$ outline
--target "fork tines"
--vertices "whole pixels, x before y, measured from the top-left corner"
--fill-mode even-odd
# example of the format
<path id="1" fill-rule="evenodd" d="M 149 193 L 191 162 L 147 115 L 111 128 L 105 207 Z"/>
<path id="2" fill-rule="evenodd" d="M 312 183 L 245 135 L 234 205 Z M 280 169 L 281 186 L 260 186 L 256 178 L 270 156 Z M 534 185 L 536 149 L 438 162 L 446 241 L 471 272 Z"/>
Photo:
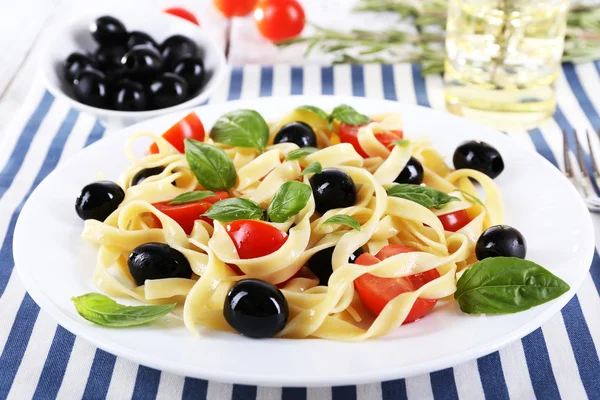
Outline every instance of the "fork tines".
<path id="1" fill-rule="evenodd" d="M 577 161 L 577 171 L 574 169 L 575 167 L 571 160 L 569 146 L 568 134 L 566 130 L 562 130 L 563 138 L 563 153 L 565 174 L 584 198 L 588 207 L 591 211 L 600 212 L 600 198 L 596 193 L 594 188 L 591 184 L 589 171 L 585 159 L 583 147 L 578 137 L 577 132 L 573 129 L 573 136 L 575 140 L 575 149 L 574 153 Z M 586 129 L 586 137 L 589 150 L 590 161 L 594 182 L 600 188 L 600 171 L 594 150 L 593 150 L 590 131 Z M 596 132 L 599 138 L 600 138 L 600 132 Z"/>

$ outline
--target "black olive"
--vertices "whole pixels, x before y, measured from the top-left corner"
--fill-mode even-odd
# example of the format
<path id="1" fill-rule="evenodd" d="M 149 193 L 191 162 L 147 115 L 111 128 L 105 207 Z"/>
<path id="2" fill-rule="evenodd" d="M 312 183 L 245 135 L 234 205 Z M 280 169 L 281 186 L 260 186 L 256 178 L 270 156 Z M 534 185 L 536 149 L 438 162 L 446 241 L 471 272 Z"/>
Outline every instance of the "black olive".
<path id="1" fill-rule="evenodd" d="M 135 79 L 142 79 L 154 76 L 162 70 L 163 66 L 163 60 L 157 49 L 147 45 L 137 45 L 123 55 L 120 61 L 128 75 Z"/>
<path id="2" fill-rule="evenodd" d="M 151 176 L 157 175 L 163 172 L 165 168 L 161 166 L 156 167 L 143 169 L 136 173 L 132 179 L 131 184 L 132 187 L 141 183 L 147 178 Z"/>
<path id="3" fill-rule="evenodd" d="M 173 35 L 165 40 L 160 47 L 166 66 L 172 68 L 181 58 L 188 56 L 198 56 L 198 49 L 196 43 L 186 36 L 180 35 Z"/>
<path id="4" fill-rule="evenodd" d="M 124 78 L 116 83 L 113 88 L 113 98 L 112 105 L 115 110 L 124 111 L 143 111 L 147 109 L 147 97 L 143 86 L 139 83 Z"/>
<path id="5" fill-rule="evenodd" d="M 307 266 L 319 280 L 319 285 L 328 286 L 328 282 L 330 277 L 333 272 L 332 265 L 332 257 L 334 250 L 334 246 L 315 253 L 308 261 Z M 353 264 L 359 256 L 364 253 L 364 249 L 359 248 L 349 257 L 348 262 Z"/>
<path id="6" fill-rule="evenodd" d="M 324 213 L 329 210 L 337 208 L 343 208 L 353 206 L 356 200 L 356 187 L 351 177 L 341 170 L 333 169 L 325 169 L 322 173 L 313 175 L 310 179 L 310 182 L 315 200 L 316 210 L 320 213 Z"/>
<path id="7" fill-rule="evenodd" d="M 229 325 L 243 335 L 254 338 L 264 338 L 271 337 L 278 333 L 284 328 L 289 316 L 288 303 L 279 289 L 270 283 L 256 279 L 246 279 L 238 282 L 231 288 L 225 300 L 223 314 Z"/>
<path id="8" fill-rule="evenodd" d="M 72 86 L 75 97 L 77 100 L 85 104 L 95 107 L 104 108 L 108 107 L 110 100 L 109 85 L 106 76 L 97 70 L 90 69 L 86 69 L 77 73 L 73 82 Z"/>
<path id="9" fill-rule="evenodd" d="M 473 169 L 483 173 L 494 179 L 504 170 L 504 163 L 501 155 L 494 147 L 484 142 L 473 140 L 465 142 L 458 146 L 453 155 L 453 161 L 455 169 Z"/>
<path id="10" fill-rule="evenodd" d="M 149 87 L 149 89 L 152 95 L 152 103 L 153 107 L 159 109 L 168 107 L 182 103 L 187 99 L 188 93 L 188 85 L 186 81 L 178 75 L 171 73 L 163 73 L 152 81 Z"/>
<path id="11" fill-rule="evenodd" d="M 121 63 L 122 57 L 126 54 L 126 49 L 124 46 L 120 46 L 102 46 L 97 49 L 94 54 L 95 60 L 98 68 L 106 73 L 118 71 L 123 69 Z"/>
<path id="12" fill-rule="evenodd" d="M 175 65 L 172 71 L 186 80 L 190 88 L 190 92 L 193 93 L 200 89 L 205 80 L 205 67 L 202 59 L 198 57 L 187 56 L 180 59 Z"/>
<path id="13" fill-rule="evenodd" d="M 137 45 L 148 45 L 156 49 L 160 48 L 159 47 L 155 40 L 151 36 L 144 32 L 138 31 L 133 31 L 128 34 L 126 45 L 127 49 L 130 49 Z"/>
<path id="14" fill-rule="evenodd" d="M 191 278 L 192 272 L 189 262 L 182 253 L 166 244 L 160 243 L 146 243 L 135 248 L 130 254 L 127 262 L 129 270 L 137 285 L 142 285 L 148 280 L 170 278 Z"/>
<path id="15" fill-rule="evenodd" d="M 125 197 L 125 193 L 121 187 L 112 181 L 98 181 L 85 186 L 76 200 L 75 207 L 77 214 L 84 220 L 93 219 L 103 221 L 114 211 L 116 210 Z"/>
<path id="16" fill-rule="evenodd" d="M 365 251 L 361 248 L 359 248 L 349 257 L 348 262 L 351 263 L 355 263 L 356 259 L 361 255 L 365 253 Z"/>
<path id="17" fill-rule="evenodd" d="M 94 67 L 94 61 L 90 57 L 86 55 L 81 53 L 76 52 L 69 55 L 65 61 L 63 65 L 63 74 L 65 78 L 68 83 L 72 83 L 77 73 L 82 70 Z"/>
<path id="18" fill-rule="evenodd" d="M 107 45 L 107 46 L 120 44 L 124 44 L 127 39 L 127 31 L 123 23 L 114 17 L 108 16 L 103 16 L 96 19 L 90 26 L 90 31 L 94 39 L 101 45 Z"/>
<path id="19" fill-rule="evenodd" d="M 424 174 L 424 170 L 422 164 L 418 160 L 411 156 L 409 160 L 404 168 L 395 180 L 395 182 L 403 184 L 411 184 L 420 185 L 423 181 Z"/>
<path id="20" fill-rule="evenodd" d="M 306 123 L 297 121 L 287 124 L 281 128 L 274 138 L 274 144 L 283 143 L 294 143 L 300 147 L 317 147 L 317 139 L 313 129 Z"/>
<path id="21" fill-rule="evenodd" d="M 507 225 L 496 225 L 485 230 L 479 238 L 476 244 L 476 255 L 478 260 L 482 260 L 489 257 L 515 257 L 524 259 L 526 255 L 526 242 L 522 234 L 516 229 Z"/>

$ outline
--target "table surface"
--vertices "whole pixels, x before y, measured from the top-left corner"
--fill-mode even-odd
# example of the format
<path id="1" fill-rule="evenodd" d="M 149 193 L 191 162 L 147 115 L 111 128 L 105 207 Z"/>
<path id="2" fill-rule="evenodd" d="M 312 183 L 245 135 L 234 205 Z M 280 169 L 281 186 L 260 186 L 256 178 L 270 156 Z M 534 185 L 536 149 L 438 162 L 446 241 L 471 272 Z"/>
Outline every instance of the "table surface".
<path id="1" fill-rule="evenodd" d="M 0 67 L 0 140 L 15 125 L 15 116 L 25 102 L 35 79 L 40 38 L 48 34 L 47 28 L 64 7 L 69 8 L 95 3 L 97 0 L 19 0 L 15 2 L 0 0 L 0 25 L 6 34 L 0 36 L 0 54 L 4 55 Z M 303 49 L 298 46 L 281 50 L 261 39 L 251 18 L 238 18 L 231 21 L 231 31 L 229 61 L 236 66 L 250 63 L 271 64 L 283 63 L 296 64 L 322 64 L 332 61 L 325 54 L 308 60 L 302 57 Z M 564 73 L 559 80 L 559 93 L 570 126 L 579 130 L 600 128 L 600 119 L 594 109 L 600 110 L 600 81 L 599 66 L 590 63 L 572 68 L 579 81 L 586 82 L 583 99 Z M 301 0 L 310 20 L 333 28 L 348 29 L 353 26 L 368 26 L 378 30 L 396 23 L 396 16 L 378 17 L 366 13 L 359 18 L 349 12 L 356 0 Z M 548 338 L 556 329 L 560 334 L 547 343 L 549 357 L 562 398 L 582 398 L 576 394 L 585 394 L 582 381 L 570 382 L 566 372 L 578 368 L 574 359 L 557 359 L 561 347 L 569 344 L 563 318 L 559 315 L 539 331 Z M 228 22 L 212 8 L 212 0 L 179 0 L 175 3 L 195 12 L 204 28 L 208 29 L 225 49 Z M 600 300 L 591 279 L 587 279 L 580 300 L 586 316 L 595 348 L 600 350 Z M 465 386 L 465 377 L 478 376 L 476 362 L 454 368 L 457 389 L 462 398 L 481 398 L 484 392 L 481 386 Z M 140 374 L 135 364 L 118 359 L 113 375 L 120 378 L 110 384 L 112 388 L 119 384 L 125 385 L 124 394 L 136 393 L 135 376 Z M 409 398 L 432 398 L 435 390 L 427 381 L 428 375 L 406 380 L 406 393 Z M 159 379 L 158 396 L 167 398 L 172 397 L 172 389 L 183 390 L 183 378 L 164 373 Z M 443 98 L 431 94 L 440 93 L 441 81 L 440 76 L 432 76 L 424 81 L 432 108 L 443 109 Z M 94 347 L 79 339 L 74 342 L 73 354 L 78 354 L 81 366 L 89 365 L 94 357 Z M 499 352 L 502 362 L 516 368 L 523 357 L 523 345 L 516 343 L 511 349 Z M 386 387 L 377 384 L 358 386 L 355 395 L 359 398 L 386 397 Z M 209 398 L 218 399 L 231 396 L 239 386 L 211 384 L 206 388 Z M 328 389 L 309 389 L 304 396 L 310 398 L 334 397 L 345 398 L 344 391 L 332 391 Z M 258 388 L 257 398 L 279 398 L 294 395 L 279 388 Z M 160 9 L 174 4 L 170 0 L 127 0 L 129 4 Z M 37 321 L 35 334 L 41 335 L 40 331 L 57 329 L 55 324 L 46 317 Z M 41 355 L 54 345 L 51 336 L 36 345 L 32 352 Z M 561 122 L 555 117 L 555 121 L 543 129 L 544 135 L 556 138 Z M 78 364 L 70 366 L 63 384 L 76 382 Z M 343 76 L 350 87 L 351 83 L 349 66 L 336 67 L 336 76 Z M 31 376 L 16 376 L 21 383 L 40 378 L 41 368 L 30 370 Z M 600 248 L 600 215 L 593 214 L 597 248 Z M 283 66 L 273 71 L 275 81 L 289 75 L 290 69 Z M 71 394 L 82 393 L 83 388 L 76 385 L 60 392 L 66 399 Z M 305 77 L 318 75 L 321 68 L 315 65 L 304 69 Z M 25 389 L 24 393 L 12 390 L 11 395 L 16 398 L 24 398 L 34 393 Z M 554 146 L 552 141 L 550 147 L 561 167 L 560 150 Z M 518 384 L 517 368 L 505 376 L 514 380 L 512 384 Z M 532 143 L 527 133 L 515 136 L 528 145 Z M 336 93 L 352 94 L 351 89 L 335 87 Z M 399 95 L 397 100 L 413 102 L 419 99 Z M 245 72 L 257 75 L 260 68 L 252 67 Z M 376 71 L 380 67 L 368 66 L 365 76 L 370 76 L 369 71 Z M 17 304 L 1 313 L 16 313 Z M 319 93 L 320 89 L 310 88 L 305 85 L 304 91 Z M 382 93 L 367 91 L 366 95 L 382 96 Z M 280 86 L 273 85 L 273 94 L 286 94 L 276 92 Z M 115 393 L 108 393 L 112 399 L 122 397 Z M 217 99 L 223 101 L 227 99 L 225 93 Z M 0 221 L 6 216 L 0 210 Z M 563 388 L 576 388 L 566 393 Z M 595 93 L 591 101 L 586 95 Z M 0 333 L 0 354 L 3 341 Z M 421 388 L 427 388 L 426 393 L 420 393 Z M 411 66 L 398 67 L 403 71 Z M 36 361 L 24 359 L 23 363 Z"/>

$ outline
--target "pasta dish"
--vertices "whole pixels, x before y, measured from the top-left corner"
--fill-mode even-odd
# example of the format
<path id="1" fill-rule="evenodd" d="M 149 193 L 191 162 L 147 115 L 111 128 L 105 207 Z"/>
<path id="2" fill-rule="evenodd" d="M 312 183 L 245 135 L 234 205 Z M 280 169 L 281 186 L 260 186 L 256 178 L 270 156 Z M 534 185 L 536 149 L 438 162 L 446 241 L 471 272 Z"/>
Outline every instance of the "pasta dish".
<path id="1" fill-rule="evenodd" d="M 299 107 L 269 125 L 256 110 L 236 110 L 221 117 L 208 133 L 194 112 L 161 136 L 142 132 L 129 137 L 124 149 L 131 163 L 116 182 L 101 181 L 85 186 L 75 208 L 84 221 L 82 238 L 99 246 L 93 280 L 100 291 L 110 297 L 136 299 L 149 305 L 133 307 L 123 306 L 96 293 L 74 299 L 78 312 L 88 320 L 108 326 L 128 326 L 151 321 L 169 312 L 180 316 L 188 330 L 198 333 L 198 327 L 237 332 L 250 337 L 317 338 L 347 341 L 359 341 L 388 334 L 402 325 L 426 317 L 440 300 L 457 301 L 462 312 L 495 314 L 520 311 L 552 299 L 568 290 L 568 285 L 535 263 L 525 260 L 526 242 L 518 230 L 504 224 L 503 198 L 494 180 L 504 169 L 501 155 L 491 145 L 478 141 L 465 142 L 456 148 L 451 169 L 427 137 L 412 137 L 404 128 L 400 114 L 366 116 L 343 104 L 329 113 L 314 106 Z M 489 289 L 515 270 L 547 274 L 564 285 L 545 297 L 528 303 L 508 289 L 498 296 Z M 155 142 L 142 158 L 135 156 L 132 144 L 144 136 Z M 527 286 L 531 276 L 522 276 L 522 284 Z"/>

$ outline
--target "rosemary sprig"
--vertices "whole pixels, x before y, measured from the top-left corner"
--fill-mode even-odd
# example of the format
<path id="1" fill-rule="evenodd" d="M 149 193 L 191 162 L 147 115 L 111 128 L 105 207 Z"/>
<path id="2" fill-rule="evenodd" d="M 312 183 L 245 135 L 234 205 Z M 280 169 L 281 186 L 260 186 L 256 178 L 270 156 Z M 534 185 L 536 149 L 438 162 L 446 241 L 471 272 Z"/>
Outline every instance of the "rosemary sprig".
<path id="1" fill-rule="evenodd" d="M 333 55 L 335 63 L 390 63 L 413 62 L 421 63 L 423 75 L 441 73 L 444 67 L 444 56 L 443 45 L 445 38 L 444 31 L 447 13 L 447 0 L 361 0 L 354 10 L 358 12 L 390 12 L 398 14 L 399 18 L 413 21 L 417 32 L 407 32 L 396 29 L 390 29 L 382 31 L 373 31 L 357 29 L 347 32 L 338 31 L 311 24 L 315 34 L 279 43 L 280 48 L 303 42 L 307 46 L 306 55 L 316 50 Z M 567 28 L 563 61 L 581 62 L 600 59 L 600 5 L 587 6 L 579 5 L 571 5 L 567 20 Z M 498 0 L 502 4 L 509 4 L 510 0 Z"/>
<path id="2" fill-rule="evenodd" d="M 347 32 L 343 32 L 325 28 L 311 23 L 310 25 L 315 31 L 314 35 L 302 37 L 279 43 L 279 48 L 301 43 L 307 44 L 305 56 L 309 55 L 313 50 L 318 49 L 324 53 L 335 55 L 334 63 L 363 63 L 367 62 L 376 63 L 425 62 L 430 60 L 436 65 L 443 65 L 443 55 L 439 56 L 440 50 L 432 51 L 431 46 L 436 45 L 441 49 L 446 36 L 442 33 L 414 33 L 393 29 L 382 31 L 371 31 L 356 29 Z M 436 67 L 434 71 L 439 73 L 440 69 Z M 422 59 L 426 55 L 429 59 Z"/>

